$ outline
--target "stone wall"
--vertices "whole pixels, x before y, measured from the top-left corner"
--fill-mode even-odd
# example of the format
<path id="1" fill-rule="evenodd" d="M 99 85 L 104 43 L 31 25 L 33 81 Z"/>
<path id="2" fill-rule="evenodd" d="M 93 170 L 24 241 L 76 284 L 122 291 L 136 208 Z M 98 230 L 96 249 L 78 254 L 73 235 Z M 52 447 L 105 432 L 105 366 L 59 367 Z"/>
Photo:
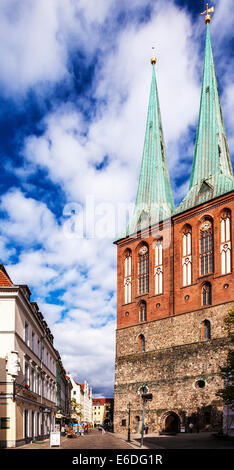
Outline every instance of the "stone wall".
<path id="1" fill-rule="evenodd" d="M 223 386 L 219 371 L 219 367 L 224 364 L 227 356 L 228 341 L 225 333 L 223 320 L 233 304 L 229 303 L 222 306 L 216 306 L 185 314 L 167 318 L 162 320 L 117 330 L 116 335 L 116 345 L 115 406 L 115 432 L 123 432 L 127 428 L 121 424 L 124 419 L 128 424 L 127 407 L 129 400 L 132 404 L 132 414 L 131 423 L 132 431 L 138 431 L 141 424 L 142 406 L 141 398 L 136 392 L 145 382 L 153 396 L 152 402 L 147 403 L 145 420 L 151 431 L 161 431 L 165 425 L 165 419 L 169 412 L 175 412 L 179 417 L 181 426 L 187 426 L 191 419 L 194 423 L 199 418 L 199 426 L 203 429 L 214 429 L 221 428 L 222 422 L 222 403 L 216 396 L 217 390 Z M 201 340 L 201 323 L 205 318 L 211 321 L 211 340 Z M 138 334 L 144 334 L 146 341 L 146 352 L 138 352 Z M 203 380 L 206 385 L 199 389 L 198 380 Z"/>
<path id="2" fill-rule="evenodd" d="M 222 402 L 217 399 L 216 391 L 223 386 L 219 373 L 218 364 L 222 365 L 225 361 L 227 352 L 227 339 L 223 339 L 215 339 L 197 343 L 186 344 L 154 351 L 129 355 L 116 359 L 115 406 L 115 419 L 114 428 L 115 432 L 123 432 L 122 420 L 127 418 L 127 402 L 132 402 L 132 431 L 136 431 L 137 415 L 141 419 L 142 407 L 141 398 L 137 391 L 145 382 L 153 396 L 153 400 L 147 403 L 145 421 L 151 431 L 161 431 L 165 425 L 164 417 L 171 411 L 179 415 L 181 426 L 187 426 L 190 418 L 195 414 L 200 415 L 200 426 L 203 430 L 207 424 L 212 430 L 221 427 Z M 207 411 L 211 411 L 210 423 L 206 423 L 203 416 Z M 199 388 L 198 383 L 199 379 L 205 382 L 204 388 Z"/>

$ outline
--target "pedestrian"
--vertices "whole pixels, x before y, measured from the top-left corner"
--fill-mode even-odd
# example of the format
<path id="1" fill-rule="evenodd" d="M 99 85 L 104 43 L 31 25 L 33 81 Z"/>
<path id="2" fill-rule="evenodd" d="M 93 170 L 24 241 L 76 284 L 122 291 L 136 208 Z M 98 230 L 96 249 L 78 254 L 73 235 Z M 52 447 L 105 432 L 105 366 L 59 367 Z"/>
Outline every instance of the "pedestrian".
<path id="1" fill-rule="evenodd" d="M 189 424 L 189 428 L 191 434 L 193 431 L 193 423 L 191 422 Z"/>

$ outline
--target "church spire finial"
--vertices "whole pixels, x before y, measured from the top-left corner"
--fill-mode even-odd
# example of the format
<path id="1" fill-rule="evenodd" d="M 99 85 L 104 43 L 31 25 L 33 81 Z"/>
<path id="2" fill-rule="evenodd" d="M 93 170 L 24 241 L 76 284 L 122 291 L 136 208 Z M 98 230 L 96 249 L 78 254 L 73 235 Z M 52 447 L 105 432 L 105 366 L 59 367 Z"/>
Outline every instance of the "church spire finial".
<path id="1" fill-rule="evenodd" d="M 153 46 L 152 45 L 153 55 L 151 59 L 151 64 L 154 65 L 155 65 L 157 60 L 155 55 L 154 54 L 155 47 Z"/>
<path id="2" fill-rule="evenodd" d="M 213 6 L 209 8 L 208 7 L 208 3 L 206 3 L 206 10 L 203 12 L 199 14 L 202 15 L 206 14 L 205 19 L 205 24 L 210 23 L 211 19 L 211 15 L 208 13 L 212 13 L 214 12 L 214 8 Z"/>

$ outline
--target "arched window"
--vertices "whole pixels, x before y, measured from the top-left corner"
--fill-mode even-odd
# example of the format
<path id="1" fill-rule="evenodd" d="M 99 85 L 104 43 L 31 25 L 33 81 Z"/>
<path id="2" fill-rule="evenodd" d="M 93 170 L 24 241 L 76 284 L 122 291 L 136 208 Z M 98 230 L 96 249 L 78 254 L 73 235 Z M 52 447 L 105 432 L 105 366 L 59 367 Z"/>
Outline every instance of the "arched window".
<path id="1" fill-rule="evenodd" d="M 145 301 L 143 301 L 140 303 L 139 316 L 139 321 L 142 322 L 147 321 L 147 306 Z"/>
<path id="2" fill-rule="evenodd" d="M 131 261 L 132 263 L 131 251 L 129 250 L 127 250 L 125 254 L 124 261 L 124 300 L 125 304 L 130 303 L 131 301 Z"/>
<path id="3" fill-rule="evenodd" d="M 148 252 L 148 248 L 145 244 L 139 249 L 138 256 L 138 294 L 143 294 L 148 292 L 149 286 L 149 265 Z"/>
<path id="4" fill-rule="evenodd" d="M 200 273 L 201 275 L 208 274 L 213 272 L 213 230 L 211 221 L 207 219 L 201 224 L 200 229 Z"/>
<path id="5" fill-rule="evenodd" d="M 145 339 L 144 335 L 140 334 L 138 338 L 139 338 L 139 345 L 138 343 L 139 350 L 140 352 L 144 352 L 145 350 Z"/>
<path id="6" fill-rule="evenodd" d="M 204 320 L 202 323 L 202 339 L 210 339 L 211 337 L 211 325 L 209 320 Z"/>
<path id="7" fill-rule="evenodd" d="M 202 305 L 204 306 L 211 305 L 212 298 L 211 295 L 211 284 L 207 282 L 207 283 L 204 284 L 202 288 Z"/>
<path id="8" fill-rule="evenodd" d="M 191 241 L 192 234 L 191 227 L 188 226 L 184 229 L 183 234 L 183 254 L 182 259 L 183 279 L 183 286 L 187 286 L 191 284 L 192 280 L 192 239 Z"/>
<path id="9" fill-rule="evenodd" d="M 155 242 L 155 266 L 154 270 L 155 280 L 155 294 L 157 295 L 162 294 L 163 290 L 163 239 L 160 239 Z"/>
<path id="10" fill-rule="evenodd" d="M 221 273 L 223 274 L 227 274 L 231 272 L 231 215 L 229 210 L 225 210 L 222 214 L 221 219 L 221 244 L 220 248 L 221 258 Z"/>

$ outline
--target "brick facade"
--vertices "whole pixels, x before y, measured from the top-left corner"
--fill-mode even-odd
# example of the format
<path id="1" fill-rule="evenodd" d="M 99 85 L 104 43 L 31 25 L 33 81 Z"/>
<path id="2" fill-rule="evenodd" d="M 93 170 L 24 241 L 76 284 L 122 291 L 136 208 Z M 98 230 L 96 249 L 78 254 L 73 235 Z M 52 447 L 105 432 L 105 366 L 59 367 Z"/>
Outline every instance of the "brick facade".
<path id="1" fill-rule="evenodd" d="M 216 392 L 223 385 L 219 373 L 219 366 L 223 364 L 226 358 L 227 344 L 223 322 L 224 317 L 230 308 L 234 295 L 233 273 L 221 275 L 221 256 L 220 251 L 221 215 L 226 208 L 233 214 L 234 204 L 234 191 L 193 208 L 181 214 L 173 216 L 171 220 L 140 234 L 136 237 L 123 239 L 117 242 L 117 318 L 116 351 L 115 406 L 115 432 L 122 432 L 127 421 L 127 402 L 132 401 L 132 430 L 139 430 L 142 408 L 137 390 L 142 383 L 147 383 L 149 390 L 153 395 L 153 400 L 147 404 L 145 420 L 151 431 L 159 431 L 167 427 L 168 415 L 175 416 L 179 426 L 187 426 L 189 421 L 198 422 L 200 427 L 214 429 L 221 427 L 222 411 L 222 403 L 217 399 Z M 200 276 L 200 226 L 204 219 L 210 219 L 213 230 L 213 268 L 211 274 Z M 192 280 L 189 286 L 183 287 L 182 266 L 182 237 L 185 226 L 189 226 L 192 236 Z M 138 271 L 137 265 L 139 248 L 144 244 L 148 246 L 149 268 L 149 288 L 146 294 L 138 295 L 137 285 Z M 163 294 L 155 295 L 154 275 L 155 239 L 163 238 Z M 132 268 L 131 274 L 132 288 L 132 302 L 124 305 L 124 258 L 127 249 L 131 250 Z M 205 282 L 209 282 L 212 290 L 212 300 L 209 306 L 202 307 L 202 288 Z M 202 323 L 209 319 L 211 330 L 211 339 L 203 339 Z M 142 299 L 147 303 L 147 321 L 140 321 L 139 311 Z M 145 335 L 145 352 L 139 351 L 139 335 Z M 202 388 L 198 384 L 199 379 L 203 381 Z M 232 267 L 234 261 L 232 249 Z M 233 240 L 233 224 L 231 238 Z"/>

